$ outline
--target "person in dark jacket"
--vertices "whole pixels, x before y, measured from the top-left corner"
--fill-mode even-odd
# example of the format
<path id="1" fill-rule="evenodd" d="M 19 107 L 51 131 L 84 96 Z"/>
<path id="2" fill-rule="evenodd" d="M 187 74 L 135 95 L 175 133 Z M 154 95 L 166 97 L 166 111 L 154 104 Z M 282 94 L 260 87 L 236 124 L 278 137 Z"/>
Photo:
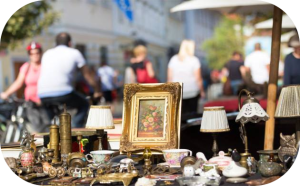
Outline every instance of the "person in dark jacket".
<path id="1" fill-rule="evenodd" d="M 299 38 L 298 34 L 293 36 L 292 36 L 289 41 L 289 47 L 293 47 L 294 49 L 294 51 L 288 55 L 287 55 L 285 59 L 284 70 L 284 85 L 287 85 L 300 84 L 300 72 L 299 74 L 300 68 L 300 45 Z"/>

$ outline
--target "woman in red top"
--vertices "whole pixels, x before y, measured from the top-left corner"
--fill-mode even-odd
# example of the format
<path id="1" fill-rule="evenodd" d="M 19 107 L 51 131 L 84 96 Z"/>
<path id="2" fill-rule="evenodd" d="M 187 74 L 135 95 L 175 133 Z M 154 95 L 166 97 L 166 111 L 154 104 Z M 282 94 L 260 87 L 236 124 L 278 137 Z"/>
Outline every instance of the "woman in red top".
<path id="1" fill-rule="evenodd" d="M 42 49 L 40 44 L 35 42 L 31 42 L 26 49 L 29 55 L 29 62 L 24 63 L 21 67 L 17 78 L 14 82 L 6 91 L 1 93 L 0 97 L 3 99 L 6 99 L 12 94 L 19 90 L 24 84 L 26 85 L 24 93 L 25 99 L 28 103 L 26 109 L 28 118 L 31 124 L 32 132 L 44 132 L 46 129 L 46 125 L 50 123 L 47 116 L 46 112 L 41 105 L 41 101 L 37 95 L 37 85 L 38 79 L 40 75 L 42 53 Z"/>

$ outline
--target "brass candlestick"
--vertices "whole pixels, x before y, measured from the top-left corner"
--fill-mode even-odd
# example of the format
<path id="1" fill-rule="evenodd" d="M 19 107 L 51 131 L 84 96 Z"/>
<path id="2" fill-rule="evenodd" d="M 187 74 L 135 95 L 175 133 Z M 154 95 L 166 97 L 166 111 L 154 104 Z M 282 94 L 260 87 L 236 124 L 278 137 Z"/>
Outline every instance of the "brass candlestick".
<path id="1" fill-rule="evenodd" d="M 61 151 L 61 155 L 66 154 L 66 155 L 72 152 L 72 144 L 71 127 L 71 116 L 66 110 L 66 105 L 64 105 L 64 112 L 59 116 L 60 124 L 60 135 Z"/>
<path id="2" fill-rule="evenodd" d="M 97 137 L 99 142 L 98 146 L 98 150 L 103 150 L 102 143 L 102 138 L 104 135 L 105 134 L 104 129 L 96 129 L 96 134 L 97 132 L 98 137 Z"/>
<path id="3" fill-rule="evenodd" d="M 151 173 L 152 167 L 152 163 L 150 159 L 152 155 L 151 151 L 149 147 L 146 147 L 143 153 L 144 161 L 145 162 L 143 166 L 143 170 L 144 176 L 152 174 Z"/>
<path id="4" fill-rule="evenodd" d="M 59 143 L 59 129 L 58 124 L 57 126 L 55 121 L 54 119 L 54 124 L 50 126 L 50 143 L 49 148 L 54 150 L 54 156 L 52 160 L 53 163 L 56 163 L 60 161 Z"/>

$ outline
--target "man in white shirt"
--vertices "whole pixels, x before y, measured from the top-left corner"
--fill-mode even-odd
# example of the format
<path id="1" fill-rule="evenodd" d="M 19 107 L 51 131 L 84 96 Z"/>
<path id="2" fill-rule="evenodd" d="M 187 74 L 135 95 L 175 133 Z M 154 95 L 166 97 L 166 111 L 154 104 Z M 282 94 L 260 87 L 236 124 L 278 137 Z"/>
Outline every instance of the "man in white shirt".
<path id="1" fill-rule="evenodd" d="M 80 69 L 84 77 L 87 81 L 95 90 L 94 97 L 98 97 L 101 96 L 100 90 L 100 86 L 96 82 L 95 78 L 91 74 L 81 53 L 76 49 L 70 48 L 71 44 L 71 37 L 68 33 L 64 33 L 64 32 L 57 35 L 56 40 L 56 47 L 48 50 L 44 54 L 42 58 L 41 72 L 40 77 L 38 83 L 38 95 L 41 99 L 42 103 L 47 109 L 50 119 L 54 118 L 53 105 L 59 105 L 66 104 L 68 108 L 76 108 L 77 112 L 75 116 L 72 119 L 72 127 L 77 128 L 85 127 L 85 120 L 89 107 L 88 101 L 85 98 L 85 97 L 74 91 L 73 84 L 74 73 L 77 67 Z"/>
<path id="2" fill-rule="evenodd" d="M 245 60 L 245 66 L 249 72 L 249 69 L 254 83 L 262 85 L 263 84 L 269 80 L 270 58 L 270 57 L 267 53 L 262 51 L 260 43 L 256 43 L 255 46 L 255 51 L 248 55 Z"/>
<path id="3" fill-rule="evenodd" d="M 105 98 L 106 103 L 112 103 L 113 99 L 112 98 L 112 92 L 115 88 L 116 74 L 113 68 L 107 65 L 107 64 L 104 60 L 103 62 L 102 60 L 101 65 L 98 70 L 97 73 L 101 80 L 101 86 L 104 98 Z"/>

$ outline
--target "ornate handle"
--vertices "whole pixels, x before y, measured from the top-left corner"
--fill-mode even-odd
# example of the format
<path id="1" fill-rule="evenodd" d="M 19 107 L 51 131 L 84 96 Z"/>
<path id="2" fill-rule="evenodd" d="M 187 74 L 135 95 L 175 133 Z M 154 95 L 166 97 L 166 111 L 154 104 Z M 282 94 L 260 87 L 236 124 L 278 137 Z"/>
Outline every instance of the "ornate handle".
<path id="1" fill-rule="evenodd" d="M 192 156 L 192 151 L 191 150 L 187 150 L 189 151 L 189 156 Z"/>
<path id="2" fill-rule="evenodd" d="M 88 154 L 84 156 L 86 157 L 86 158 L 89 163 L 92 163 L 93 161 L 93 156 L 94 155 Z M 88 157 L 89 155 L 92 159 L 92 160 L 89 160 Z"/>

